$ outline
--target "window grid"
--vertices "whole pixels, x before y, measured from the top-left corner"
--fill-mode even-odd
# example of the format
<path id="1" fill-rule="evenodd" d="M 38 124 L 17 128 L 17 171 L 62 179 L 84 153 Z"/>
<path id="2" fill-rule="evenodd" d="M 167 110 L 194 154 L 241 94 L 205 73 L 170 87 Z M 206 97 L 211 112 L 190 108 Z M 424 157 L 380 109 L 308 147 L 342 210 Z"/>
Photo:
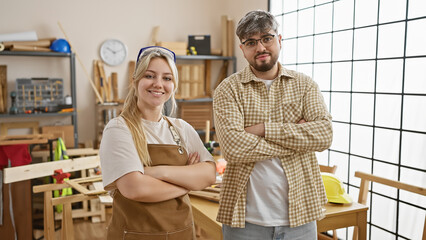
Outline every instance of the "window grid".
<path id="1" fill-rule="evenodd" d="M 333 116 L 332 105 L 334 94 L 349 94 L 349 121 L 333 120 L 333 124 L 335 123 L 344 124 L 349 126 L 348 138 L 348 150 L 344 151 L 337 149 L 330 148 L 327 152 L 327 163 L 331 165 L 331 152 L 347 155 L 347 177 L 348 181 L 344 182 L 349 192 L 351 188 L 359 188 L 359 185 L 353 184 L 350 179 L 353 172 L 351 169 L 351 157 L 356 157 L 372 161 L 370 170 L 373 174 L 375 164 L 379 163 L 397 167 L 397 180 L 401 179 L 401 170 L 406 169 L 416 171 L 422 174 L 426 174 L 426 170 L 422 167 L 414 167 L 402 163 L 402 150 L 404 133 L 409 133 L 420 134 L 426 137 L 426 131 L 409 129 L 404 127 L 404 101 L 406 97 L 426 97 L 426 93 L 415 93 L 405 92 L 406 59 L 425 59 L 426 55 L 420 54 L 407 56 L 407 38 L 408 26 L 410 22 L 426 19 L 426 16 L 409 18 L 409 0 L 406 0 L 405 19 L 396 20 L 385 22 L 380 22 L 380 4 L 382 0 L 377 0 L 377 18 L 375 23 L 361 26 L 356 26 L 356 2 L 360 0 L 332 0 L 311 6 L 293 10 L 286 12 L 286 0 L 268 0 L 268 7 L 270 12 L 274 2 L 282 2 L 282 7 L 281 12 L 277 12 L 277 8 L 272 10 L 277 19 L 281 19 L 281 25 L 282 29 L 278 31 L 283 35 L 284 50 L 287 41 L 295 41 L 294 48 L 295 57 L 293 62 L 287 62 L 285 57 L 286 51 L 281 52 L 280 61 L 285 66 L 291 68 L 295 67 L 295 70 L 303 69 L 307 69 L 311 66 L 311 72 L 305 72 L 305 74 L 312 75 L 315 81 L 315 67 L 319 64 L 329 64 L 329 90 L 322 90 L 323 94 L 328 94 L 329 109 Z M 386 26 L 396 26 L 391 24 L 404 24 L 403 51 L 403 56 L 379 57 L 380 39 L 379 39 L 381 27 Z M 402 65 L 401 90 L 397 92 L 378 91 L 378 63 L 384 63 L 391 60 L 402 60 Z M 383 160 L 377 158 L 375 152 L 375 138 L 377 129 L 381 129 L 399 132 L 399 146 L 397 163 L 390 162 Z M 376 121 L 377 105 L 377 96 L 400 96 L 399 127 L 391 127 L 376 125 Z M 405 236 L 400 235 L 399 216 L 399 211 L 401 203 L 417 208 L 422 211 L 426 211 L 426 208 L 419 205 L 413 204 L 400 199 L 400 191 L 396 190 L 396 197 L 392 197 L 376 192 L 373 183 L 370 188 L 369 199 L 372 199 L 373 194 L 396 202 L 395 216 L 395 230 L 391 231 L 371 221 L 373 212 L 373 205 L 370 200 L 369 222 L 368 220 L 369 227 L 368 236 L 371 240 L 373 227 L 384 231 L 391 234 L 399 239 L 410 239 Z M 355 31 L 361 29 L 373 28 L 376 27 L 375 52 L 373 58 L 360 58 L 354 59 L 355 47 Z M 354 85 L 354 63 L 367 61 L 374 61 L 374 84 L 373 91 L 356 91 L 353 89 Z M 368 94 L 373 96 L 372 124 L 368 124 L 352 122 L 353 118 L 353 94 Z M 352 152 L 352 128 L 357 126 L 371 128 L 372 135 L 371 150 L 371 157 L 358 154 Z M 352 1 L 353 5 L 352 27 L 334 30 L 335 24 L 335 4 L 344 1 Z M 333 55 L 335 34 L 348 32 L 352 34 L 351 39 L 350 59 L 335 60 Z M 335 63 L 350 63 L 350 90 L 335 90 L 333 84 L 333 70 L 337 70 Z M 331 31 L 316 33 L 315 26 L 316 8 L 331 4 Z M 315 48 L 316 36 L 326 35 L 331 34 L 330 47 L 330 61 L 315 61 Z M 312 61 L 299 62 L 299 40 L 312 37 Z M 312 34 L 299 35 L 301 25 L 300 12 L 310 10 L 313 9 L 313 21 Z M 296 14 L 297 24 L 291 23 L 296 26 L 296 36 L 291 36 L 286 38 L 284 26 L 287 22 L 284 22 L 285 16 L 290 14 Z M 301 0 L 297 0 L 297 6 L 300 6 Z M 346 237 L 348 240 L 348 232 L 346 229 Z"/>

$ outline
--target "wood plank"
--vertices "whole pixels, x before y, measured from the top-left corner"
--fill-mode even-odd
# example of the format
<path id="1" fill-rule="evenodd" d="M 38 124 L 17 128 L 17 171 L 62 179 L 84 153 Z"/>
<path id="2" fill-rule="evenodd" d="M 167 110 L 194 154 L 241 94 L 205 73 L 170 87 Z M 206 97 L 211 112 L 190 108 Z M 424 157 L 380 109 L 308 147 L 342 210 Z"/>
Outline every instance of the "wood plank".
<path id="1" fill-rule="evenodd" d="M 8 112 L 7 105 L 8 94 L 7 85 L 7 65 L 0 65 L 0 85 L 2 86 L 1 89 L 1 98 L 0 103 L 2 103 L 0 107 L 1 109 L 1 107 L 4 109 L 0 110 L 1 113 L 5 113 Z"/>
<path id="2" fill-rule="evenodd" d="M 234 22 L 232 19 L 228 19 L 227 22 L 227 33 L 228 31 L 227 38 L 227 56 L 234 56 L 234 37 L 235 33 L 234 28 Z"/>
<path id="3" fill-rule="evenodd" d="M 42 133 L 48 133 L 52 134 L 55 138 L 61 138 L 64 142 L 67 149 L 69 149 L 75 147 L 74 140 L 74 125 L 54 125 L 50 126 L 43 126 L 41 127 Z"/>
<path id="4" fill-rule="evenodd" d="M 118 76 L 117 72 L 112 72 L 111 75 L 112 94 L 112 100 L 113 102 L 117 102 L 119 98 L 118 97 Z"/>
<path id="5" fill-rule="evenodd" d="M 227 43 L 228 45 L 228 40 L 227 33 L 228 35 L 227 26 L 228 16 L 226 15 L 222 15 L 221 18 L 221 37 L 222 51 L 222 55 L 224 56 L 228 56 L 228 50 Z"/>
<path id="6" fill-rule="evenodd" d="M 101 204 L 110 205 L 112 205 L 113 199 L 111 196 L 107 195 L 100 195 L 99 197 L 98 195 L 99 201 L 100 199 Z"/>
<path id="7" fill-rule="evenodd" d="M 100 80 L 100 75 L 99 70 L 97 66 L 98 62 L 98 60 L 93 60 L 93 75 L 95 88 L 96 88 L 98 92 L 102 94 L 102 90 Z"/>
<path id="8" fill-rule="evenodd" d="M 77 148 L 75 149 L 67 149 L 67 155 L 72 158 L 72 157 L 81 156 L 88 156 L 97 155 L 99 151 L 98 149 L 88 148 Z M 31 152 L 31 154 L 32 157 L 37 157 L 44 158 L 49 156 L 49 151 L 35 151 Z"/>
<path id="9" fill-rule="evenodd" d="M 133 80 L 133 76 L 135 69 L 136 62 L 134 61 L 129 61 L 128 68 L 128 78 L 129 88 L 132 87 Z"/>
<path id="10" fill-rule="evenodd" d="M 72 217 L 72 212 L 71 203 L 64 203 L 63 210 L 62 230 L 62 240 L 74 240 L 74 231 Z"/>
<path id="11" fill-rule="evenodd" d="M 44 235 L 46 240 L 54 240 L 54 236 L 55 230 L 54 225 L 54 221 L 53 206 L 51 201 L 52 199 L 52 192 L 48 191 L 49 192 L 44 192 Z"/>
<path id="12" fill-rule="evenodd" d="M 102 61 L 98 61 L 98 68 L 101 80 L 102 96 L 103 100 L 108 102 L 110 101 L 109 96 L 110 96 L 108 92 L 108 81 L 105 73 L 104 66 Z"/>
<path id="13" fill-rule="evenodd" d="M 191 191 L 188 193 L 190 196 L 194 196 L 202 198 L 213 201 L 218 202 L 220 198 L 219 193 L 204 191 Z"/>
<path id="14" fill-rule="evenodd" d="M 83 194 L 87 195 L 87 192 L 89 192 L 89 190 L 76 182 L 75 182 L 71 180 L 67 181 L 64 182 L 67 184 L 71 187 Z"/>
<path id="15" fill-rule="evenodd" d="M 53 175 L 54 170 L 61 169 L 65 172 L 72 172 L 85 169 L 97 167 L 101 164 L 100 163 L 99 156 L 89 156 L 91 157 L 74 158 L 76 159 L 64 160 L 43 163 L 33 164 L 22 166 L 7 168 L 4 169 L 4 182 L 8 183 L 31 179 L 47 176 Z"/>
<path id="16" fill-rule="evenodd" d="M 52 201 L 51 200 L 53 206 L 61 204 L 68 203 L 80 202 L 84 200 L 96 199 L 98 197 L 96 196 L 89 196 L 82 194 L 77 194 L 68 196 L 53 198 Z"/>
<path id="17" fill-rule="evenodd" d="M 39 134 L 39 122 L 35 122 L 34 121 L 30 122 L 11 122 L 1 123 L 0 125 L 1 131 L 0 129 L 0 134 L 4 136 L 7 135 L 8 135 L 8 130 L 11 129 L 30 129 L 32 130 L 31 134 L 35 134 L 33 135 Z"/>
<path id="18" fill-rule="evenodd" d="M 212 97 L 211 84 L 211 60 L 205 60 L 205 95 L 209 97 Z"/>
<path id="19" fill-rule="evenodd" d="M 76 209 L 72 210 L 72 218 L 82 218 L 87 217 L 98 216 L 102 215 L 102 214 L 101 210 L 97 211 L 89 211 L 82 209 Z M 63 218 L 63 214 L 61 213 L 55 213 L 55 220 L 62 220 Z M 95 199 L 91 199 L 90 201 L 94 200 L 98 200 L 96 198 Z"/>

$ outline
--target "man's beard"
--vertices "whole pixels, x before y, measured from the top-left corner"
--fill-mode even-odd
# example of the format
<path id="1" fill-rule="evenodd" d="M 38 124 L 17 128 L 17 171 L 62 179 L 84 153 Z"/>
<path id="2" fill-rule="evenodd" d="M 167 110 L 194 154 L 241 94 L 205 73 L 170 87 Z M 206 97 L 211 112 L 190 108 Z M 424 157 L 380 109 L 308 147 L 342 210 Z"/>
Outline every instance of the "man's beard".
<path id="1" fill-rule="evenodd" d="M 258 54 L 254 57 L 255 59 L 250 65 L 256 70 L 260 72 L 266 72 L 270 70 L 274 67 L 277 62 L 278 58 L 278 54 L 277 56 L 272 55 L 270 52 L 263 52 Z M 262 62 L 261 64 L 257 64 L 256 59 L 256 57 L 265 53 L 269 55 L 270 57 L 270 61 L 268 62 Z"/>

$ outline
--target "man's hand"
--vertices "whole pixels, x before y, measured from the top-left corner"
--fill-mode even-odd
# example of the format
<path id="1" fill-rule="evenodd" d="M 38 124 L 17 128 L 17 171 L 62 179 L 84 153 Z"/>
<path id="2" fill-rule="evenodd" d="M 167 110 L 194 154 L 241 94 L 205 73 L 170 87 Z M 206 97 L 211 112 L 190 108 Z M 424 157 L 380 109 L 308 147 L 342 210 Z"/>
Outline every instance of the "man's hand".
<path id="1" fill-rule="evenodd" d="M 259 123 L 252 126 L 248 127 L 245 128 L 246 133 L 247 132 L 258 136 L 264 137 L 265 135 L 265 127 L 264 123 Z"/>

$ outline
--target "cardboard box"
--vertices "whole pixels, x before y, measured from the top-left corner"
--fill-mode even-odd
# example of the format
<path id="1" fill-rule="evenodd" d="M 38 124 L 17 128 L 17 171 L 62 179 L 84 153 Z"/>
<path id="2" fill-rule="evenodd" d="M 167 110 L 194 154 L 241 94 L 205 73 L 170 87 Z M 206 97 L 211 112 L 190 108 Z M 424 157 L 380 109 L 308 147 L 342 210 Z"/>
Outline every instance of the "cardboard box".
<path id="1" fill-rule="evenodd" d="M 156 45 L 159 46 L 164 47 L 171 50 L 177 55 L 186 55 L 187 51 L 187 43 L 185 42 L 157 42 Z"/>

